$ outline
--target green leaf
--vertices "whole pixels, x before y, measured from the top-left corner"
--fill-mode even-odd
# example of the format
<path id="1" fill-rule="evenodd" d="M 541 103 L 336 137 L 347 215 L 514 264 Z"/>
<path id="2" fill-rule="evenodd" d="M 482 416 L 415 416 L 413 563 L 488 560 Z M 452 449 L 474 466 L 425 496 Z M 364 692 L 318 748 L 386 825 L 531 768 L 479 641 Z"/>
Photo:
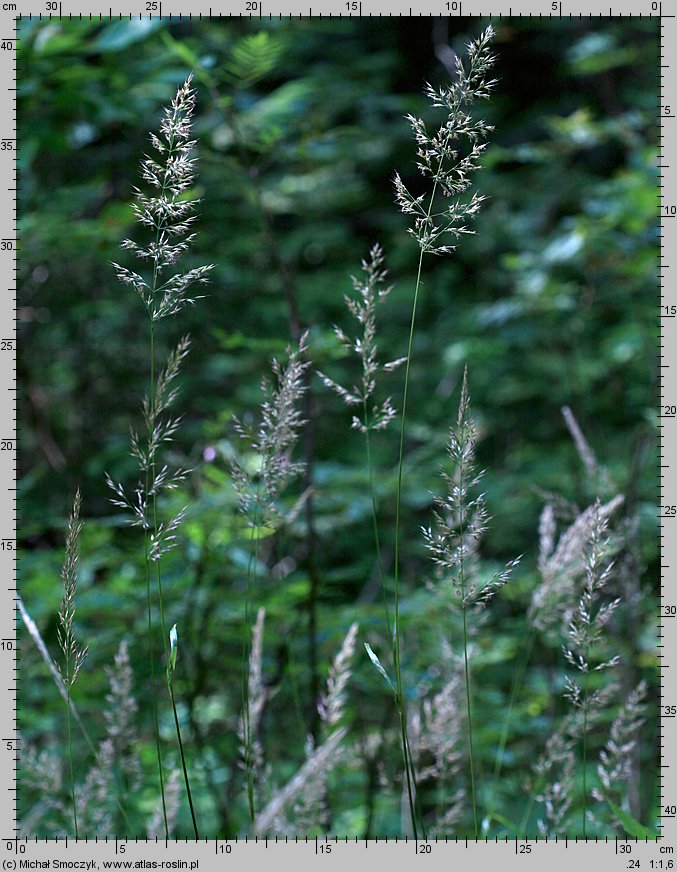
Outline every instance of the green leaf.
<path id="1" fill-rule="evenodd" d="M 396 694 L 396 689 L 376 654 L 373 651 L 371 647 L 368 643 L 364 643 L 365 648 L 371 661 L 384 678 L 391 690 Z"/>
<path id="2" fill-rule="evenodd" d="M 171 629 L 169 634 L 170 646 L 170 656 L 169 660 L 168 673 L 170 677 L 174 673 L 178 649 L 178 635 L 177 626 L 175 623 Z"/>
<path id="3" fill-rule="evenodd" d="M 609 800 L 607 800 L 609 806 L 614 814 L 620 822 L 627 835 L 635 838 L 656 840 L 660 835 L 652 831 L 638 821 L 629 813 L 619 807 Z"/>
<path id="4" fill-rule="evenodd" d="M 492 820 L 500 824 L 516 837 L 518 834 L 518 826 L 503 815 L 495 812 L 485 818 L 482 823 L 482 829 L 484 834 L 488 833 Z"/>
<path id="5" fill-rule="evenodd" d="M 133 20 L 116 22 L 107 27 L 96 40 L 93 45 L 93 50 L 100 52 L 113 52 L 122 50 L 134 43 L 144 40 L 157 30 L 166 26 L 161 19 L 131 19 Z"/>

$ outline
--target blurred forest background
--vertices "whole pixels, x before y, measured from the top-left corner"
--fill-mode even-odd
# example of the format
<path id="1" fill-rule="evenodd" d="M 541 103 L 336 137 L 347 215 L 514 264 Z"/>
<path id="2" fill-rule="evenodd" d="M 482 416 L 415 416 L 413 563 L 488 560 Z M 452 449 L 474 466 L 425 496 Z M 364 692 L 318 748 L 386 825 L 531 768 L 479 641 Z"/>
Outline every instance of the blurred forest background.
<path id="1" fill-rule="evenodd" d="M 146 616 L 137 534 L 110 504 L 103 472 L 123 481 L 135 477 L 128 441 L 147 385 L 147 323 L 138 297 L 117 283 L 110 261 L 127 263 L 119 242 L 136 234 L 130 203 L 149 132 L 190 70 L 197 90 L 199 234 L 188 261 L 216 264 L 204 300 L 164 326 L 159 358 L 187 331 L 194 344 L 180 377 L 179 410 L 184 418 L 171 451 L 194 471 L 170 502 L 190 508 L 176 548 L 165 562 L 168 622 L 179 627 L 180 649 L 175 682 L 203 834 L 224 837 L 247 831 L 246 800 L 238 750 L 247 540 L 237 516 L 229 460 L 241 450 L 232 419 L 254 414 L 269 361 L 308 328 L 312 366 L 345 381 L 350 367 L 332 327 L 352 328 L 342 300 L 373 243 L 382 244 L 394 290 L 379 312 L 379 347 L 385 360 L 404 356 L 419 251 L 392 199 L 395 170 L 416 188 L 415 145 L 405 114 L 434 117 L 422 88 L 449 80 L 448 59 L 483 28 L 478 19 L 354 19 L 348 20 L 22 21 L 18 48 L 20 149 L 21 590 L 24 602 L 54 657 L 66 521 L 77 486 L 82 490 L 84 519 L 76 630 L 90 651 L 73 696 L 95 742 L 105 734 L 106 671 L 124 637 L 130 646 L 142 771 L 148 774 L 129 813 L 136 836 L 157 803 L 144 636 Z M 525 615 L 538 584 L 539 514 L 555 493 L 563 527 L 598 496 L 625 495 L 617 520 L 627 530 L 618 563 L 633 564 L 611 632 L 626 692 L 643 677 L 651 690 L 625 804 L 634 817 L 655 828 L 658 797 L 656 772 L 657 473 L 657 212 L 658 19 L 502 20 L 494 44 L 499 85 L 482 113 L 496 127 L 475 184 L 488 197 L 474 228 L 452 256 L 426 259 L 414 350 L 403 498 L 403 668 L 411 712 L 444 681 L 449 617 L 419 530 L 428 523 L 466 363 L 491 524 L 481 554 L 490 567 L 524 553 L 522 564 L 488 611 L 472 652 L 479 792 L 485 835 L 514 835 L 529 803 L 531 766 L 566 709 L 561 638 L 538 634 L 513 709 L 499 778 L 494 778 L 507 705 L 526 638 Z M 317 693 L 350 625 L 360 621 L 346 716 L 352 751 L 330 780 L 331 833 L 374 837 L 406 832 L 396 718 L 392 696 L 364 653 L 363 642 L 387 654 L 362 440 L 342 402 L 313 375 L 298 458 L 311 462 L 294 495 L 312 487 L 311 513 L 303 511 L 262 552 L 254 603 L 267 609 L 263 669 L 270 691 L 262 728 L 271 794 L 304 763 L 307 735 L 318 736 Z M 67 798 L 63 703 L 31 639 L 22 639 L 21 725 L 27 760 L 20 797 L 25 831 L 51 836 L 69 828 L 44 786 Z M 387 575 L 392 575 L 398 424 L 373 437 L 380 529 Z M 582 464 L 560 409 L 569 405 L 606 475 L 604 494 Z M 163 705 L 161 729 L 169 760 L 175 756 L 170 709 Z M 81 741 L 74 762 L 81 783 L 94 760 Z M 402 372 L 397 371 L 383 388 L 401 408 Z M 187 807 L 182 797 L 176 833 L 191 834 Z M 597 755 L 608 734 L 609 719 L 597 727 L 592 748 Z M 527 831 L 534 836 L 544 807 L 536 801 Z M 453 834 L 469 832 L 468 811 Z"/>

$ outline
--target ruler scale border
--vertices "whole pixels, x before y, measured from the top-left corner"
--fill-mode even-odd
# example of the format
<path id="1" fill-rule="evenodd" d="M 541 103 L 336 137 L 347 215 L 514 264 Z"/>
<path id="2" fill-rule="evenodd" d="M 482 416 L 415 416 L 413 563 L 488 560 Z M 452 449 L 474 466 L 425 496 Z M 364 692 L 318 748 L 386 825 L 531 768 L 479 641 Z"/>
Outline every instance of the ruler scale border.
<path id="1" fill-rule="evenodd" d="M 677 298 L 670 304 L 670 271 L 677 271 L 677 264 L 670 263 L 672 251 L 677 254 L 677 183 L 669 161 L 677 160 L 677 108 L 677 64 L 667 64 L 669 47 L 677 48 L 677 20 L 669 0 L 622 0 L 609 6 L 591 0 L 586 11 L 578 8 L 580 0 L 548 0 L 540 2 L 510 0 L 427 2 L 416 7 L 382 0 L 350 2 L 315 0 L 307 8 L 266 0 L 236 0 L 228 12 L 213 6 L 185 13 L 172 1 L 144 0 L 141 11 L 112 7 L 97 11 L 77 2 L 58 2 L 58 11 L 33 12 L 28 2 L 0 2 L 0 32 L 13 31 L 14 37 L 0 38 L 0 44 L 12 43 L 13 49 L 0 52 L 8 84 L 0 90 L 0 104 L 14 135 L 0 138 L 1 150 L 13 153 L 9 161 L 0 154 L 0 170 L 6 207 L 3 213 L 0 243 L 13 253 L 11 268 L 3 263 L 10 294 L 0 308 L 0 343 L 5 354 L 0 360 L 0 391 L 10 418 L 0 416 L 2 433 L 12 432 L 14 466 L 0 481 L 6 495 L 0 502 L 2 521 L 0 548 L 7 585 L 2 587 L 4 614 L 12 617 L 0 630 L 2 688 L 12 698 L 12 708 L 4 706 L 0 730 L 5 790 L 0 790 L 0 848 L 4 869 L 41 868 L 23 864 L 49 857 L 64 863 L 95 863 L 87 868 L 102 869 L 105 862 L 124 857 L 143 863 L 146 857 L 177 864 L 162 868 L 222 868 L 223 862 L 241 862 L 248 851 L 247 862 L 276 862 L 302 871 L 316 867 L 318 860 L 356 863 L 366 870 L 376 850 L 399 862 L 408 862 L 411 855 L 431 855 L 424 862 L 442 870 L 450 859 L 469 859 L 468 849 L 474 862 L 499 862 L 510 870 L 537 858 L 567 869 L 572 861 L 594 870 L 614 855 L 625 864 L 614 868 L 632 868 L 627 864 L 639 856 L 643 869 L 671 869 L 677 845 L 677 676 L 664 671 L 677 664 L 677 598 L 669 587 L 669 569 L 677 565 L 677 537 L 666 535 L 666 524 L 677 524 L 676 516 L 665 514 L 671 493 L 677 498 L 677 463 L 671 466 L 668 459 L 677 452 L 677 421 L 664 412 L 672 388 L 670 370 L 677 372 L 677 347 L 671 334 L 677 330 Z M 18 315 L 17 284 L 19 251 L 18 216 L 18 168 L 20 141 L 17 126 L 17 89 L 16 50 L 21 20 L 166 18 L 177 21 L 207 18 L 272 18 L 447 17 L 572 19 L 621 17 L 660 18 L 660 59 L 658 196 L 660 249 L 657 277 L 661 292 L 658 305 L 660 422 L 659 427 L 659 532 L 661 544 L 660 612 L 657 618 L 661 718 L 659 732 L 661 806 L 675 812 L 662 815 L 662 835 L 658 842 L 628 838 L 550 839 L 442 839 L 414 841 L 407 837 L 366 840 L 335 837 L 283 839 L 186 840 L 112 839 L 30 839 L 18 837 L 18 798 L 20 661 L 17 640 L 19 609 L 17 598 L 19 572 L 16 542 L 19 512 L 17 489 L 17 395 Z M 671 594 L 676 603 L 665 601 Z"/>

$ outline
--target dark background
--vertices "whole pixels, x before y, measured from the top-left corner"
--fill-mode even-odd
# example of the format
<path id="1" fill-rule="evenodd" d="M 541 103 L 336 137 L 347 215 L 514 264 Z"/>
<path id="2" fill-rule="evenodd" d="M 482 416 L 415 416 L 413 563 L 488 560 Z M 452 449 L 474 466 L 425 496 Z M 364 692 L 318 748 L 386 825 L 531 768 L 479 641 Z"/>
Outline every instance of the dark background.
<path id="1" fill-rule="evenodd" d="M 292 20 L 21 22 L 19 48 L 20 201 L 21 581 L 24 600 L 54 654 L 65 522 L 76 486 L 82 488 L 85 520 L 76 630 L 91 650 L 75 691 L 77 705 L 98 737 L 106 687 L 105 671 L 122 636 L 129 638 L 139 697 L 145 693 L 144 599 L 139 538 L 109 504 L 104 471 L 125 482 L 135 477 L 127 440 L 147 384 L 147 322 L 139 299 L 116 282 L 110 260 L 134 266 L 118 246 L 124 236 L 138 236 L 129 204 L 149 132 L 190 69 L 198 91 L 199 235 L 187 264 L 216 263 L 206 298 L 174 320 L 162 322 L 160 357 L 186 331 L 193 337 L 177 404 L 185 419 L 171 451 L 195 471 L 167 509 L 191 505 L 178 547 L 167 563 L 169 621 L 179 623 L 182 640 L 179 693 L 206 829 L 223 837 L 247 825 L 237 750 L 246 545 L 235 512 L 228 462 L 238 444 L 231 417 L 255 411 L 261 375 L 301 327 L 309 329 L 312 364 L 344 380 L 353 362 L 343 358 L 331 325 L 351 327 L 341 300 L 373 242 L 382 243 L 395 289 L 380 312 L 379 347 L 386 359 L 404 356 L 418 251 L 393 201 L 393 171 L 419 190 L 407 112 L 436 120 L 422 93 L 424 84 L 446 82 L 442 45 L 460 52 L 484 23 L 469 19 Z M 496 129 L 476 186 L 488 197 L 471 236 L 450 257 L 426 259 L 412 367 L 403 521 L 405 679 L 415 708 L 422 688 L 433 687 L 447 612 L 424 584 L 432 575 L 418 529 L 427 523 L 464 367 L 467 363 L 491 522 L 482 555 L 493 566 L 524 552 L 522 568 L 492 608 L 479 642 L 475 698 L 484 798 L 518 821 L 530 762 L 565 709 L 559 641 L 539 640 L 526 676 L 500 784 L 491 782 L 493 758 L 536 574 L 539 511 L 550 493 L 584 508 L 598 495 L 578 457 L 559 410 L 570 405 L 635 528 L 636 602 L 611 628 L 624 657 L 626 687 L 643 675 L 655 689 L 657 562 L 657 213 L 658 19 L 502 20 L 496 41 L 498 87 L 483 112 Z M 267 716 L 265 738 L 272 785 L 281 784 L 304 759 L 303 743 L 313 721 L 307 623 L 311 570 L 319 587 L 318 671 L 322 677 L 352 619 L 362 621 L 350 706 L 351 729 L 358 750 L 372 733 L 396 727 L 393 702 L 363 654 L 362 640 L 379 640 L 382 621 L 362 442 L 345 407 L 314 378 L 302 453 L 312 457 L 314 545 L 302 518 L 271 545 L 256 600 L 268 608 L 266 670 L 281 686 Z M 380 797 L 364 766 L 354 765 L 334 790 L 335 828 L 341 835 L 399 833 L 399 788 Z M 63 754 L 63 707 L 38 656 L 25 641 L 23 654 L 22 738 L 57 761 Z M 374 440 L 385 565 L 392 569 L 398 427 Z M 656 813 L 654 705 L 643 732 L 643 778 L 633 786 L 633 813 L 648 824 Z M 142 706 L 139 726 L 145 771 L 153 772 L 150 715 Z M 399 775 L 396 735 L 383 750 L 387 779 Z M 398 372 L 382 388 L 400 408 L 402 377 Z M 64 824 L 46 812 L 37 832 L 57 832 Z M 139 815 L 154 804 L 152 784 L 140 796 Z M 40 797 L 29 787 L 23 793 L 24 814 Z M 89 766 L 85 747 L 77 754 L 81 773 Z M 178 833 L 190 831 L 183 806 Z M 272 571 L 286 557 L 284 578 Z"/>

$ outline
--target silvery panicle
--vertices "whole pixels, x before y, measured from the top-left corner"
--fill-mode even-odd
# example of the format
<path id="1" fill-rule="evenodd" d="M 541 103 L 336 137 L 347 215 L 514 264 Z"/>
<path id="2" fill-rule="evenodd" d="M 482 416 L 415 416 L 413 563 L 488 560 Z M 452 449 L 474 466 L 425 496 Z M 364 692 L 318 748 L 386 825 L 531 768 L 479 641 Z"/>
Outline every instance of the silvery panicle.
<path id="1" fill-rule="evenodd" d="M 158 136 L 152 132 L 149 137 L 157 156 L 146 156 L 141 163 L 141 178 L 157 192 L 149 196 L 135 188 L 134 212 L 139 223 L 150 230 L 154 238 L 144 247 L 128 239 L 121 246 L 151 264 L 151 273 L 146 277 L 114 262 L 118 280 L 137 291 L 145 306 L 151 325 L 151 374 L 153 370 L 154 340 L 153 325 L 162 318 L 178 314 L 187 304 L 194 304 L 198 297 L 188 293 L 192 286 L 206 283 L 212 264 L 164 277 L 166 272 L 189 248 L 196 235 L 190 231 L 196 217 L 193 213 L 199 201 L 185 198 L 195 179 L 195 159 L 191 157 L 195 144 L 191 137 L 192 119 L 195 106 L 195 93 L 189 76 L 165 111 Z M 132 496 L 127 494 L 122 484 L 114 482 L 106 475 L 107 483 L 116 496 L 110 501 L 131 513 L 131 523 L 151 532 L 149 558 L 155 562 L 174 545 L 176 531 L 184 518 L 185 508 L 166 523 L 157 523 L 154 509 L 156 497 L 161 492 L 175 488 L 186 476 L 187 470 L 170 471 L 169 466 L 158 464 L 161 446 L 171 441 L 180 423 L 180 418 L 165 414 L 175 400 L 177 392 L 173 385 L 191 343 L 186 335 L 179 341 L 156 380 L 151 376 L 150 395 L 145 398 L 143 405 L 144 434 L 131 433 L 131 452 L 138 463 L 140 478 Z"/>
<path id="2" fill-rule="evenodd" d="M 581 772 L 582 776 L 582 834 L 585 839 L 587 833 L 589 790 L 587 772 L 589 736 L 592 725 L 599 714 L 603 712 L 617 686 L 612 682 L 595 690 L 590 689 L 589 678 L 592 673 L 605 672 L 614 668 L 620 659 L 616 654 L 605 660 L 607 643 L 605 636 L 605 630 L 620 602 L 620 598 L 604 599 L 604 593 L 612 574 L 613 564 L 607 558 L 611 546 L 608 534 L 608 519 L 603 515 L 601 504 L 598 499 L 595 504 L 591 521 L 589 539 L 584 549 L 585 579 L 576 604 L 570 614 L 568 634 L 568 642 L 562 646 L 562 651 L 568 664 L 580 674 L 580 680 L 565 675 L 566 697 L 579 717 L 579 725 L 582 748 Z"/>
<path id="3" fill-rule="evenodd" d="M 624 804 L 634 765 L 636 765 L 640 731 L 644 723 L 646 708 L 647 684 L 643 680 L 627 695 L 610 727 L 609 736 L 604 747 L 600 752 L 597 772 L 602 788 L 593 788 L 592 793 L 593 797 L 602 804 L 611 799 L 620 806 Z"/>
<path id="4" fill-rule="evenodd" d="M 475 766 L 470 671 L 470 654 L 468 616 L 469 609 L 482 610 L 497 592 L 507 583 L 521 558 L 510 561 L 499 571 L 486 580 L 481 578 L 478 563 L 478 549 L 489 519 L 483 493 L 472 496 L 483 477 L 483 471 L 477 471 L 475 463 L 476 430 L 470 414 L 467 367 L 464 374 L 456 425 L 451 429 L 448 453 L 456 471 L 451 475 L 441 472 L 447 484 L 447 496 L 436 499 L 435 526 L 422 529 L 425 542 L 444 582 L 449 582 L 455 596 L 459 602 L 463 621 L 463 658 L 470 782 L 475 836 L 479 835 L 479 825 Z"/>
<path id="5" fill-rule="evenodd" d="M 54 661 L 62 681 L 70 704 L 70 692 L 77 679 L 80 668 L 87 654 L 87 646 L 81 647 L 77 641 L 74 630 L 74 621 L 76 608 L 75 601 L 77 586 L 79 554 L 79 539 L 84 523 L 80 520 L 81 498 L 79 490 L 75 494 L 73 509 L 69 518 L 66 542 L 66 555 L 61 572 L 63 587 L 63 594 L 58 615 L 57 639 L 64 658 L 64 664 Z"/>
<path id="6" fill-rule="evenodd" d="M 573 522 L 557 536 L 557 521 L 555 507 L 551 502 L 544 506 L 539 521 L 539 548 L 538 567 L 541 583 L 534 589 L 528 613 L 528 619 L 533 628 L 540 631 L 557 630 L 564 624 L 566 629 L 572 602 L 575 598 L 577 584 L 585 572 L 585 551 L 596 516 L 607 521 L 624 502 L 623 495 L 617 495 L 607 502 L 590 505 L 582 511 L 577 510 Z"/>
<path id="7" fill-rule="evenodd" d="M 116 812 L 123 809 L 117 798 L 118 792 L 126 793 L 139 789 L 141 776 L 138 742 L 135 724 L 138 706 L 132 690 L 133 676 L 126 640 L 122 640 L 115 655 L 113 668 L 106 668 L 110 689 L 106 697 L 108 705 L 103 714 L 106 727 L 106 736 L 98 745 L 94 762 L 87 775 L 80 791 L 78 801 L 78 813 L 89 836 L 105 837 L 116 836 L 114 821 Z"/>
<path id="8" fill-rule="evenodd" d="M 606 660 L 598 654 L 603 644 L 604 630 L 620 602 L 619 598 L 602 601 L 602 594 L 610 579 L 614 564 L 605 559 L 610 547 L 610 540 L 607 534 L 608 520 L 602 513 L 599 500 L 594 507 L 589 538 L 584 555 L 585 567 L 585 580 L 576 607 L 572 611 L 569 622 L 568 643 L 561 647 L 567 663 L 585 676 L 592 672 L 601 672 L 616 666 L 620 658 L 615 655 Z M 575 707 L 594 707 L 598 704 L 596 694 L 588 695 L 575 679 L 567 678 L 567 697 Z"/>
<path id="9" fill-rule="evenodd" d="M 169 521 L 161 522 L 158 517 L 157 497 L 163 491 L 176 487 L 188 473 L 180 469 L 173 472 L 159 461 L 160 447 L 172 440 L 181 419 L 165 414 L 175 399 L 176 391 L 172 385 L 189 348 L 188 338 L 183 338 L 169 356 L 164 369 L 155 378 L 155 324 L 163 318 L 176 315 L 199 298 L 190 293 L 192 286 L 206 283 L 212 264 L 181 272 L 167 273 L 188 250 L 196 235 L 191 232 L 196 202 L 186 196 L 195 179 L 195 159 L 191 157 L 195 142 L 191 137 L 195 97 L 190 75 L 164 112 L 159 135 L 149 134 L 155 156 L 146 155 L 141 164 L 141 176 L 154 192 L 148 196 L 136 188 L 133 209 L 138 222 L 150 232 L 151 240 L 144 247 L 128 239 L 121 246 L 150 265 L 147 277 L 118 264 L 113 264 L 120 282 L 133 288 L 140 296 L 149 318 L 149 394 L 143 403 L 144 436 L 131 432 L 131 452 L 137 461 L 140 474 L 133 496 L 128 496 L 123 486 L 106 475 L 107 483 L 114 493 L 113 503 L 130 512 L 132 523 L 143 527 L 147 594 L 148 648 L 162 817 L 167 839 L 171 816 L 170 795 L 165 788 L 155 678 L 151 589 L 151 564 L 156 581 L 163 648 L 165 654 L 167 687 L 172 707 L 184 779 L 195 837 L 200 838 L 172 685 L 174 638 L 166 631 L 160 558 L 175 545 L 176 531 L 184 518 L 185 508 Z"/>
<path id="10" fill-rule="evenodd" d="M 352 673 L 352 662 L 354 655 L 357 635 L 359 626 L 355 621 L 350 627 L 336 656 L 333 661 L 329 671 L 326 693 L 318 703 L 318 710 L 321 720 L 330 728 L 338 726 L 342 720 L 345 712 L 346 700 L 346 689 Z"/>
<path id="11" fill-rule="evenodd" d="M 70 789 L 75 839 L 78 839 L 78 803 L 76 796 L 73 756 L 72 721 L 74 717 L 71 696 L 81 666 L 87 654 L 87 647 L 81 648 L 77 641 L 74 630 L 75 606 L 78 572 L 79 550 L 79 538 L 83 525 L 80 519 L 81 498 L 79 490 L 75 494 L 73 509 L 69 518 L 66 542 L 66 556 L 61 572 L 64 591 L 58 615 L 59 623 L 57 630 L 58 641 L 64 658 L 64 665 L 55 662 L 63 687 L 67 713 L 67 744 L 70 778 Z"/>
<path id="12" fill-rule="evenodd" d="M 446 784 L 453 790 L 450 794 L 445 790 L 440 791 L 443 797 L 436 810 L 435 820 L 427 824 L 428 837 L 443 837 L 452 834 L 462 817 L 466 791 L 463 785 L 463 736 L 467 725 L 463 702 L 463 679 L 461 662 L 451 662 L 451 675 L 439 692 L 422 700 L 422 711 L 417 711 L 412 715 L 409 734 L 413 760 L 416 767 L 418 785 L 437 783 L 438 789 Z"/>
<path id="13" fill-rule="evenodd" d="M 413 115 L 407 116 L 417 142 L 417 165 L 422 175 L 433 182 L 432 192 L 416 196 L 405 186 L 399 174 L 394 179 L 396 200 L 402 212 L 413 216 L 413 226 L 408 229 L 424 253 L 444 254 L 454 250 L 455 244 L 445 244 L 442 239 L 455 239 L 472 232 L 465 223 L 475 217 L 485 197 L 474 192 L 469 198 L 463 196 L 471 186 L 471 175 L 480 168 L 480 159 L 487 146 L 486 139 L 494 128 L 482 119 L 474 120 L 469 110 L 477 100 L 489 98 L 498 80 L 488 78 L 496 59 L 489 50 L 489 44 L 496 32 L 489 25 L 478 39 L 468 43 L 467 50 L 469 63 L 468 70 L 459 56 L 455 60 L 455 82 L 437 89 L 428 84 L 425 92 L 434 107 L 445 110 L 446 118 L 434 133 L 429 133 L 423 120 Z M 435 211 L 438 193 L 451 202 Z"/>
<path id="14" fill-rule="evenodd" d="M 447 485 L 447 496 L 435 498 L 435 525 L 422 528 L 424 540 L 442 577 L 449 581 L 463 609 L 473 606 L 483 608 L 501 587 L 508 583 L 513 570 L 519 563 L 520 557 L 508 562 L 504 568 L 485 581 L 479 580 L 476 567 L 478 545 L 486 531 L 489 518 L 484 493 L 472 495 L 484 476 L 484 471 L 478 471 L 475 464 L 476 429 L 470 414 L 470 402 L 466 369 L 464 376 L 456 425 L 451 430 L 447 452 L 455 471 L 451 476 L 442 470 L 441 474 Z"/>
<path id="15" fill-rule="evenodd" d="M 261 738 L 261 727 L 265 707 L 273 691 L 266 686 L 263 675 L 263 651 L 264 629 L 266 612 L 264 608 L 259 608 L 252 632 L 248 674 L 248 692 L 244 701 L 244 706 L 239 720 L 237 733 L 241 743 L 240 748 L 243 768 L 252 774 L 252 785 L 258 794 L 262 789 L 264 780 L 264 750 Z"/>
<path id="16" fill-rule="evenodd" d="M 146 835 L 149 840 L 155 840 L 165 838 L 167 832 L 173 835 L 180 807 L 181 781 L 181 775 L 178 769 L 173 768 L 166 780 L 165 797 L 165 806 L 158 804 L 154 809 L 146 827 Z"/>
<path id="17" fill-rule="evenodd" d="M 307 759 L 285 785 L 275 791 L 268 803 L 256 817 L 253 827 L 255 835 L 304 836 L 314 829 L 327 830 L 323 823 L 328 778 L 335 767 L 347 757 L 349 748 L 345 743 L 348 732 L 347 727 L 340 725 L 345 713 L 346 691 L 352 672 L 352 664 L 359 624 L 353 623 L 349 628 L 340 648 L 329 669 L 326 691 L 318 706 L 321 719 L 326 728 L 326 734 L 317 746 L 309 736 L 306 748 Z"/>
<path id="18" fill-rule="evenodd" d="M 150 532 L 149 559 L 156 561 L 173 547 L 177 530 L 185 516 L 185 508 L 167 522 L 159 522 L 156 529 L 152 508 L 154 499 L 162 492 L 175 489 L 186 477 L 189 471 L 182 468 L 171 470 L 167 464 L 159 465 L 159 452 L 163 445 L 172 441 L 182 419 L 164 414 L 174 402 L 178 392 L 172 385 L 179 373 L 181 363 L 188 353 L 190 345 L 188 337 L 184 337 L 169 355 L 165 366 L 158 376 L 151 397 L 145 396 L 143 403 L 143 420 L 145 425 L 143 435 L 139 435 L 135 430 L 131 430 L 130 451 L 137 462 L 140 475 L 133 496 L 129 496 L 121 483 L 115 482 L 106 473 L 106 482 L 116 495 L 110 501 L 115 505 L 129 512 L 131 524 Z"/>
<path id="19" fill-rule="evenodd" d="M 544 751 L 531 768 L 537 777 L 537 785 L 530 782 L 529 786 L 534 792 L 534 800 L 543 803 L 545 816 L 537 821 L 539 834 L 544 837 L 556 837 L 566 835 L 569 815 L 573 801 L 576 759 L 574 749 L 576 728 L 574 724 L 575 716 L 571 714 L 564 718 L 557 730 L 548 737 Z"/>
<path id="20" fill-rule="evenodd" d="M 253 469 L 243 460 L 232 461 L 231 468 L 240 510 L 252 526 L 263 524 L 277 526 L 283 520 L 278 501 L 280 495 L 292 479 L 301 473 L 304 467 L 303 463 L 294 461 L 291 455 L 298 440 L 299 432 L 305 422 L 298 404 L 306 390 L 305 373 L 310 363 L 304 359 L 307 349 L 307 332 L 301 336 L 297 348 L 287 348 L 288 361 L 284 365 L 276 359 L 272 360 L 273 382 L 263 377 L 261 385 L 263 400 L 260 407 L 260 421 L 255 429 L 234 418 L 236 431 L 248 444 L 256 456 L 256 464 Z"/>
<path id="21" fill-rule="evenodd" d="M 384 261 L 383 249 L 377 244 L 370 249 L 368 260 L 362 260 L 361 268 L 365 278 L 352 277 L 354 296 L 344 295 L 344 303 L 361 328 L 361 335 L 350 339 L 340 327 L 333 328 L 343 348 L 358 357 L 362 368 L 362 377 L 359 383 L 350 388 L 346 388 L 323 373 L 317 372 L 324 384 L 331 389 L 350 407 L 363 407 L 362 417 L 355 415 L 352 420 L 352 427 L 365 434 L 370 429 L 376 430 L 385 429 L 397 414 L 390 397 L 379 403 L 372 403 L 378 375 L 381 371 L 392 372 L 404 362 L 404 358 L 385 363 L 379 362 L 376 340 L 376 305 L 384 302 L 392 290 L 392 286 L 385 286 L 387 271 L 382 268 Z"/>
<path id="22" fill-rule="evenodd" d="M 289 819 L 295 802 L 302 796 L 306 798 L 311 796 L 318 802 L 326 783 L 326 779 L 344 758 L 347 752 L 344 743 L 347 733 L 347 728 L 339 727 L 311 752 L 307 760 L 288 781 L 284 786 L 275 792 L 266 806 L 257 816 L 253 828 L 253 833 L 260 836 L 269 835 L 305 835 L 305 833 L 293 833 Z"/>
<path id="23" fill-rule="evenodd" d="M 158 192 L 150 197 L 136 188 L 133 208 L 137 220 L 154 234 L 154 238 L 144 247 L 129 239 L 123 241 L 122 247 L 151 264 L 152 272 L 149 279 L 114 262 L 113 265 L 121 282 L 132 287 L 140 296 L 152 321 L 157 321 L 169 315 L 177 315 L 186 304 L 194 304 L 198 297 L 188 295 L 192 285 L 207 283 L 212 264 L 173 274 L 163 280 L 163 274 L 168 267 L 173 266 L 188 249 L 195 236 L 190 230 L 196 217 L 193 213 L 198 200 L 187 200 L 184 196 L 194 182 L 196 160 L 190 156 L 196 143 L 190 137 L 195 101 L 190 75 L 167 108 L 160 129 L 161 135 L 150 134 L 151 143 L 157 155 L 145 157 L 141 164 L 141 174 L 144 181 Z"/>

